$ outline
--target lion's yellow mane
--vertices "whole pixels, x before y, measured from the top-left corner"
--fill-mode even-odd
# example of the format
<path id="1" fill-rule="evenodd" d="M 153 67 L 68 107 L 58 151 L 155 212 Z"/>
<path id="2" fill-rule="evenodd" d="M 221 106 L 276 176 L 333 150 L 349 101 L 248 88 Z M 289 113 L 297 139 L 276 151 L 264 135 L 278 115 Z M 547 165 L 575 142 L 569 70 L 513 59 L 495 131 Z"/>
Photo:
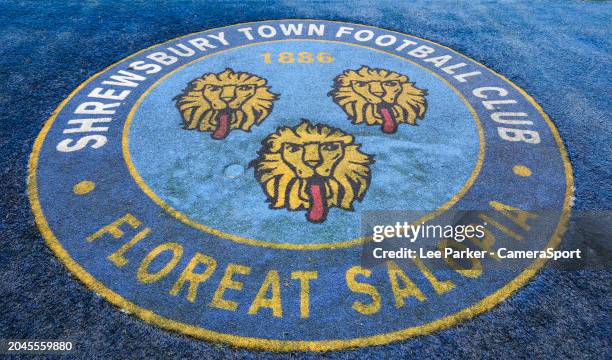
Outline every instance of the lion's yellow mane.
<path id="1" fill-rule="evenodd" d="M 231 68 L 219 73 L 208 73 L 190 82 L 187 88 L 179 95 L 175 97 L 176 105 L 182 116 L 183 122 L 186 129 L 197 129 L 201 131 L 211 131 L 216 128 L 212 121 L 218 115 L 204 95 L 203 90 L 207 84 L 220 86 L 229 85 L 256 85 L 255 94 L 244 102 L 231 121 L 231 128 L 239 128 L 248 132 L 254 124 L 259 125 L 271 112 L 274 100 L 279 96 L 270 92 L 266 80 L 255 75 L 245 72 L 234 72 Z"/>
<path id="2" fill-rule="evenodd" d="M 351 85 L 352 81 L 399 81 L 403 89 L 397 97 L 393 108 L 397 123 L 407 123 L 412 125 L 416 124 L 417 118 L 423 119 L 427 106 L 425 97 L 426 91 L 415 87 L 413 83 L 409 82 L 408 77 L 395 72 L 383 69 L 372 69 L 366 66 L 362 66 L 359 70 L 346 70 L 334 79 L 334 89 L 329 94 L 338 105 L 342 107 L 344 111 L 354 124 L 360 124 L 364 122 L 369 125 L 380 124 L 383 120 L 373 115 L 376 110 L 375 105 L 371 104 L 364 98 L 355 92 Z"/>
<path id="3" fill-rule="evenodd" d="M 369 185 L 371 176 L 369 166 L 374 162 L 370 155 L 362 153 L 359 149 L 360 145 L 354 143 L 353 136 L 345 133 L 338 129 L 319 124 L 313 126 L 308 121 L 304 121 L 298 126 L 293 128 L 282 127 L 262 141 L 262 149 L 258 152 L 259 158 L 250 163 L 255 169 L 255 175 L 268 198 L 271 208 L 281 208 L 285 207 L 291 210 L 297 210 L 308 209 L 310 205 L 306 191 L 307 180 L 299 178 L 282 158 L 280 153 L 283 143 L 287 142 L 297 144 L 302 144 L 316 142 L 340 142 L 346 145 L 343 157 L 336 166 L 332 175 L 324 181 L 327 208 L 334 206 L 353 211 L 353 202 L 357 200 L 361 201 Z"/>

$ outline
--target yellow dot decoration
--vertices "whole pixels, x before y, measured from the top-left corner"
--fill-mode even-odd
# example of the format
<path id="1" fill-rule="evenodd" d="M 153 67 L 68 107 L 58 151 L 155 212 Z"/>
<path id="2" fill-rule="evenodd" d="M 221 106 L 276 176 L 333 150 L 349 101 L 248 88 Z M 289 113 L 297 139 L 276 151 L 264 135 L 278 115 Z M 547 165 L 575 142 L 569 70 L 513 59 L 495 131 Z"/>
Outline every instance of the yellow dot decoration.
<path id="1" fill-rule="evenodd" d="M 532 173 L 531 169 L 523 165 L 515 165 L 512 170 L 513 170 L 514 174 L 524 177 L 528 177 L 532 175 Z"/>
<path id="2" fill-rule="evenodd" d="M 73 192 L 77 195 L 85 195 L 94 190 L 96 185 L 93 181 L 84 180 L 76 184 L 73 188 Z"/>

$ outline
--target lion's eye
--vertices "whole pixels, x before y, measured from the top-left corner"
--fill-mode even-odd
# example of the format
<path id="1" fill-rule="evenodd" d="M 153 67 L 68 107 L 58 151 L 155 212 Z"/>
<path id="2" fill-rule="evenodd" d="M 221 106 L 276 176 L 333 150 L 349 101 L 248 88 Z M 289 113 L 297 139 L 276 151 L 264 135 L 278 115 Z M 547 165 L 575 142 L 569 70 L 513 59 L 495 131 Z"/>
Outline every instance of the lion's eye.
<path id="1" fill-rule="evenodd" d="M 290 152 L 296 152 L 300 150 L 300 146 L 296 144 L 290 143 L 285 143 L 285 145 L 286 149 Z"/>
<path id="2" fill-rule="evenodd" d="M 222 88 L 219 86 L 213 85 L 209 85 L 209 90 L 214 91 L 218 91 Z"/>
<path id="3" fill-rule="evenodd" d="M 394 87 L 392 86 L 397 86 L 398 84 L 398 82 L 396 81 L 385 81 L 384 84 L 385 86 Z"/>
<path id="4" fill-rule="evenodd" d="M 242 85 L 238 87 L 239 90 L 244 91 L 252 90 L 253 89 L 253 85 Z"/>
<path id="5" fill-rule="evenodd" d="M 338 149 L 339 148 L 339 144 L 337 143 L 325 143 L 322 145 L 322 149 L 328 151 L 334 151 Z"/>
<path id="6" fill-rule="evenodd" d="M 367 82 L 363 81 L 355 81 L 355 85 L 358 87 L 363 87 L 367 85 Z"/>

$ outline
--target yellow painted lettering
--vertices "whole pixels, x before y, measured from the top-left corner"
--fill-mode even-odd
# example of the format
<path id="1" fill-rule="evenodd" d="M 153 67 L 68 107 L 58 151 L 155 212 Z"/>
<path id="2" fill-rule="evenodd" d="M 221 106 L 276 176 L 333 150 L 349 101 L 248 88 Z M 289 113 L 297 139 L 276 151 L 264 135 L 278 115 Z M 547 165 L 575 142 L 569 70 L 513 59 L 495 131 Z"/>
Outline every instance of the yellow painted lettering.
<path id="1" fill-rule="evenodd" d="M 176 265 L 179 261 L 183 253 L 183 249 L 181 245 L 173 242 L 160 244 L 147 254 L 141 263 L 137 271 L 137 278 L 139 282 L 146 284 L 156 282 L 168 275 L 168 274 Z M 172 257 L 168 263 L 163 268 L 158 271 L 153 273 L 149 272 L 149 267 L 153 261 L 155 259 L 162 253 L 168 251 L 172 252 Z"/>
<path id="2" fill-rule="evenodd" d="M 280 281 L 278 271 L 274 270 L 269 271 L 260 288 L 248 311 L 248 314 L 257 314 L 261 308 L 270 308 L 274 317 L 282 317 L 282 308 L 280 288 Z M 271 296 L 267 297 L 268 290 L 271 290 Z"/>
<path id="3" fill-rule="evenodd" d="M 234 274 L 248 275 L 251 271 L 251 268 L 243 265 L 230 263 L 227 267 L 223 276 L 217 288 L 209 305 L 216 308 L 234 311 L 238 308 L 238 303 L 234 301 L 222 298 L 227 289 L 238 290 L 242 290 L 244 283 L 233 279 Z"/>
<path id="4" fill-rule="evenodd" d="M 310 313 L 310 280 L 316 280 L 319 274 L 315 271 L 296 271 L 291 273 L 291 278 L 300 281 L 300 318 L 308 318 Z"/>
<path id="5" fill-rule="evenodd" d="M 414 283 L 410 279 L 400 267 L 394 261 L 388 261 L 387 264 L 388 275 L 395 300 L 396 309 L 405 306 L 405 299 L 408 297 L 414 297 L 420 301 L 424 301 L 426 297 Z M 403 284 L 400 284 L 400 279 Z"/>
<path id="6" fill-rule="evenodd" d="M 189 282 L 188 294 L 187 295 L 187 300 L 193 303 L 196 299 L 198 287 L 200 283 L 207 281 L 216 269 L 217 263 L 215 259 L 211 257 L 198 252 L 197 251 L 170 290 L 170 294 L 174 296 L 178 295 L 185 282 Z M 205 265 L 205 271 L 196 273 L 193 271 L 200 265 Z"/>
<path id="7" fill-rule="evenodd" d="M 358 282 L 356 279 L 357 275 L 360 275 L 367 278 L 371 277 L 371 271 L 358 266 L 353 266 L 345 274 L 347 286 L 352 292 L 364 294 L 368 295 L 371 299 L 371 303 L 364 303 L 358 300 L 353 303 L 352 308 L 358 312 L 365 315 L 369 315 L 377 313 L 380 309 L 381 305 L 381 296 L 377 289 L 372 284 Z"/>

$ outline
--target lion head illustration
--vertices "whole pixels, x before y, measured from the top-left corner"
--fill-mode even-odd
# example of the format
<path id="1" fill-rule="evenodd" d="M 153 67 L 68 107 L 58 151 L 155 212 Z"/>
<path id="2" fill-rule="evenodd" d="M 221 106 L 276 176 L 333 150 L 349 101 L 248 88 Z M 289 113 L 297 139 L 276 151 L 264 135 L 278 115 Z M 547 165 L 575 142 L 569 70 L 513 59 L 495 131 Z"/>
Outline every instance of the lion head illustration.
<path id="1" fill-rule="evenodd" d="M 278 94 L 271 93 L 265 79 L 246 72 L 236 72 L 229 68 L 219 73 L 208 73 L 190 82 L 187 88 L 179 95 L 174 98 L 177 108 L 182 116 L 184 128 L 189 130 L 196 129 L 200 131 L 212 132 L 212 138 L 219 140 L 225 138 L 232 129 L 241 129 L 248 132 L 254 124 L 259 124 L 271 113 L 274 101 L 278 99 Z"/>
<path id="2" fill-rule="evenodd" d="M 291 211 L 300 210 L 307 210 L 306 219 L 319 224 L 325 220 L 329 208 L 334 207 L 352 211 L 354 200 L 362 200 L 369 186 L 371 177 L 369 165 L 373 164 L 373 157 L 359 151 L 360 145 L 354 143 L 354 137 L 336 128 L 321 124 L 313 125 L 307 120 L 303 120 L 300 124 L 292 128 L 282 126 L 262 141 L 262 146 L 258 153 L 259 157 L 250 164 L 255 170 L 255 177 L 260 183 L 270 203 L 270 207 L 275 209 L 286 208 Z"/>
<path id="3" fill-rule="evenodd" d="M 401 122 L 416 126 L 416 118 L 423 119 L 427 106 L 425 97 L 427 94 L 426 90 L 416 88 L 407 76 L 386 69 L 372 69 L 364 65 L 357 70 L 346 70 L 335 78 L 333 88 L 328 94 L 332 97 L 334 102 L 340 106 L 354 124 L 381 125 L 383 133 L 394 133 Z"/>

